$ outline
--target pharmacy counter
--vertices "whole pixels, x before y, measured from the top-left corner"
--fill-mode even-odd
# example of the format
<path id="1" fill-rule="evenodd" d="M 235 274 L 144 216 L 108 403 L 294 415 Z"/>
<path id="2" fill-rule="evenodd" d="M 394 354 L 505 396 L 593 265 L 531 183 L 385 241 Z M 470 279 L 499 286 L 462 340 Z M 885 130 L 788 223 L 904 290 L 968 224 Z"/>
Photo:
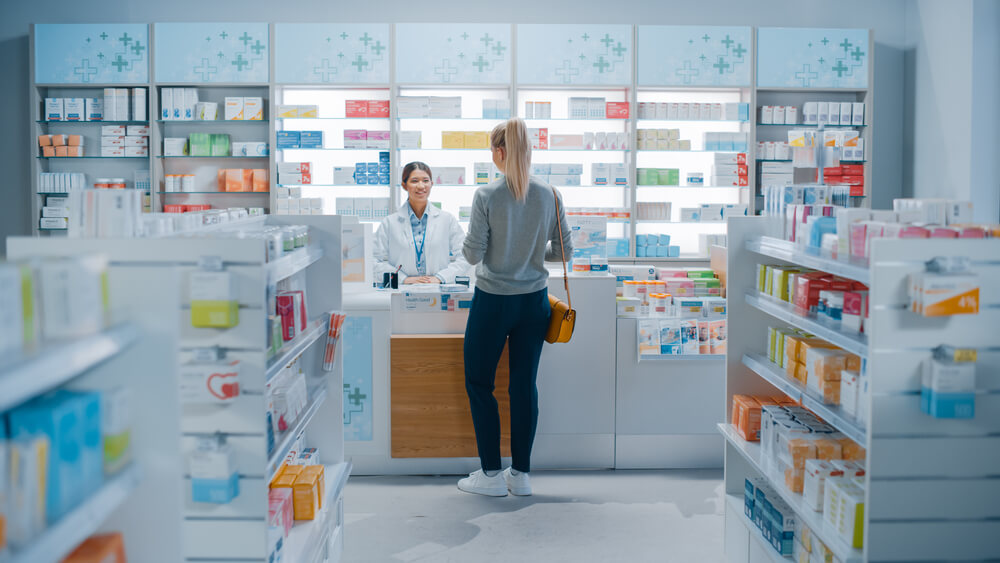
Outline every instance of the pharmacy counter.
<path id="1" fill-rule="evenodd" d="M 411 474 L 466 473 L 479 467 L 465 393 L 461 348 L 467 314 L 461 294 L 449 303 L 418 301 L 402 290 L 391 293 L 347 285 L 344 289 L 344 307 L 350 319 L 344 330 L 344 382 L 346 457 L 352 459 L 355 474 Z M 573 304 L 578 314 L 576 331 L 570 344 L 545 344 L 538 375 L 540 417 L 532 457 L 534 468 L 610 468 L 615 466 L 615 363 L 616 353 L 614 277 L 570 277 Z M 505 411 L 505 361 L 500 362 L 497 397 Z M 550 277 L 549 292 L 565 299 L 560 272 Z"/>

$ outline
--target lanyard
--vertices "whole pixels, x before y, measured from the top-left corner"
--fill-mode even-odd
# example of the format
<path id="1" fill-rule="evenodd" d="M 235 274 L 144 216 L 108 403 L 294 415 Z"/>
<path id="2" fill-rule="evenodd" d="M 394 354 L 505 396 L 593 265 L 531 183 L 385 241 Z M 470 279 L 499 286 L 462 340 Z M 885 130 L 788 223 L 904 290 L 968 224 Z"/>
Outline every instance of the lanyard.
<path id="1" fill-rule="evenodd" d="M 411 227 L 411 235 L 413 239 L 414 247 L 416 255 L 416 262 L 418 269 L 421 262 L 421 258 L 423 254 L 426 237 L 427 226 L 425 226 L 422 234 L 420 244 L 417 248 L 416 236 Z"/>

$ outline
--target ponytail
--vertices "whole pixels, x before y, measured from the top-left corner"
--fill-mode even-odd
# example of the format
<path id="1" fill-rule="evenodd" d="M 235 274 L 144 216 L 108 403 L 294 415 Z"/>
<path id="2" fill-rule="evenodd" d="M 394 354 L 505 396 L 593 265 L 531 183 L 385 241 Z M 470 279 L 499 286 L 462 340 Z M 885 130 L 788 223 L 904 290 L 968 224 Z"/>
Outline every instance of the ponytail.
<path id="1" fill-rule="evenodd" d="M 504 148 L 506 153 L 504 176 L 511 192 L 516 201 L 525 201 L 529 184 L 529 172 L 531 161 L 531 146 L 528 140 L 527 128 L 523 120 L 519 118 L 512 118 L 494 128 L 490 135 L 492 149 Z"/>

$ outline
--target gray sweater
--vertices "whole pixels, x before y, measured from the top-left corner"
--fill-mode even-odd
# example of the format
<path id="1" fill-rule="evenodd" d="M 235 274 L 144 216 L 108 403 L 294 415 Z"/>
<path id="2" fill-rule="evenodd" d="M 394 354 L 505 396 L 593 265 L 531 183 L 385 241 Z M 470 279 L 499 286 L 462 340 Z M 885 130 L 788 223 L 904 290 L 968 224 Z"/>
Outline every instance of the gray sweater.
<path id="1" fill-rule="evenodd" d="M 554 196 L 555 192 L 551 186 L 531 177 L 525 202 L 516 202 L 504 178 L 476 190 L 473 202 L 470 227 L 463 246 L 463 254 L 470 264 L 477 265 L 477 287 L 491 294 L 514 295 L 536 292 L 546 287 L 549 275 L 544 261 L 559 262 L 561 258 Z M 562 227 L 562 238 L 567 259 L 572 260 L 572 245 L 571 234 L 560 194 L 559 199 L 559 211 Z"/>

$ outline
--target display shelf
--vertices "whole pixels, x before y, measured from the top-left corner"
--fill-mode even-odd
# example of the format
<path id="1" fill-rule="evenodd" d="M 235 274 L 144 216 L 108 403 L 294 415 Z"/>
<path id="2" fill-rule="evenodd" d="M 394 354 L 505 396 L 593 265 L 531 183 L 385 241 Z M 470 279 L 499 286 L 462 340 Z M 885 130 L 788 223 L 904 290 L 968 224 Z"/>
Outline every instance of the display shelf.
<path id="1" fill-rule="evenodd" d="M 158 156 L 156 157 L 162 160 L 181 159 L 259 159 L 269 159 L 268 155 L 260 156 L 227 155 L 212 155 L 208 156 L 198 155 L 183 155 L 181 156 Z"/>
<path id="2" fill-rule="evenodd" d="M 761 530 L 745 515 L 744 499 L 734 494 L 726 494 L 726 503 L 734 513 L 738 514 L 743 524 L 748 530 L 749 536 L 753 538 L 767 555 L 769 560 L 773 563 L 788 563 L 790 559 L 780 555 L 774 548 L 763 536 Z"/>
<path id="3" fill-rule="evenodd" d="M 164 120 L 155 120 L 156 123 L 171 124 L 196 124 L 200 125 L 215 124 L 260 124 L 269 123 L 270 120 L 266 119 L 258 120 L 222 120 L 218 119 L 214 120 Z"/>
<path id="4" fill-rule="evenodd" d="M 729 444 L 740 453 L 771 486 L 794 511 L 797 515 L 812 531 L 834 554 L 838 558 L 845 563 L 861 563 L 863 559 L 862 550 L 853 548 L 843 541 L 836 532 L 828 529 L 821 512 L 816 512 L 805 503 L 801 495 L 789 491 L 782 482 L 777 482 L 763 467 L 761 461 L 761 445 L 756 442 L 748 442 L 742 439 L 731 424 L 719 423 L 718 428 Z"/>
<path id="5" fill-rule="evenodd" d="M 369 120 L 378 120 L 387 121 L 391 119 L 388 117 L 279 117 L 274 119 L 277 121 L 299 120 L 310 121 L 346 121 Z"/>
<path id="6" fill-rule="evenodd" d="M 838 162 L 845 163 L 855 163 L 859 164 L 863 163 L 867 163 L 867 160 L 845 160 L 843 159 Z"/>
<path id="7" fill-rule="evenodd" d="M 93 335 L 70 341 L 46 343 L 27 354 L 6 354 L 0 357 L 0 413 L 64 383 L 120 353 L 131 345 L 138 337 L 137 326 L 125 323 Z"/>
<path id="8" fill-rule="evenodd" d="M 136 465 L 132 464 L 105 482 L 105 484 L 77 507 L 53 524 L 27 546 L 12 554 L 12 563 L 56 563 L 61 561 L 83 541 L 96 532 L 107 519 L 128 497 L 137 486 L 140 480 L 140 472 Z"/>
<path id="9" fill-rule="evenodd" d="M 809 268 L 819 270 L 866 284 L 870 284 L 869 260 L 852 257 L 845 260 L 835 258 L 829 253 L 817 248 L 799 246 L 792 242 L 772 237 L 759 237 L 746 241 L 746 248 L 752 252 Z"/>
<path id="10" fill-rule="evenodd" d="M 39 227 L 38 230 L 41 231 L 68 231 L 68 228 L 51 228 Z"/>
<path id="11" fill-rule="evenodd" d="M 757 292 L 746 292 L 745 299 L 747 304 L 763 312 L 802 330 L 806 331 L 864 359 L 868 354 L 868 341 L 867 336 L 844 332 L 822 321 L 813 312 L 807 316 L 799 315 L 791 304 L 781 301 Z"/>
<path id="12" fill-rule="evenodd" d="M 506 121 L 506 118 L 496 118 L 474 117 L 411 117 L 397 116 L 395 120 L 413 120 L 456 121 L 496 121 L 494 122 Z M 355 120 L 359 118 L 351 118 Z"/>
<path id="13" fill-rule="evenodd" d="M 699 261 L 706 261 L 710 258 L 708 255 L 696 254 L 682 254 L 678 257 L 608 257 L 609 263 L 634 263 L 638 264 L 657 263 L 669 263 Z"/>
<path id="14" fill-rule="evenodd" d="M 712 120 L 690 119 L 668 119 L 646 118 L 640 118 L 636 120 L 640 123 L 651 122 L 687 123 L 700 124 L 727 123 L 741 123 L 739 124 L 751 123 L 747 120 Z"/>
<path id="15" fill-rule="evenodd" d="M 613 122 L 628 123 L 630 119 L 626 118 L 547 118 L 521 118 L 526 122 L 558 121 L 575 122 Z"/>
<path id="16" fill-rule="evenodd" d="M 300 272 L 323 257 L 324 253 L 322 247 L 314 244 L 296 251 L 271 262 L 269 262 L 265 268 L 267 274 L 268 284 L 272 285 L 295 274 Z"/>
<path id="17" fill-rule="evenodd" d="M 755 125 L 762 127 L 791 127 L 807 129 L 817 129 L 821 126 L 813 124 L 796 124 L 758 123 Z M 866 125 L 835 125 L 825 124 L 821 127 L 829 129 L 836 128 L 845 128 L 866 127 Z"/>
<path id="18" fill-rule="evenodd" d="M 381 151 L 385 152 L 391 150 L 388 148 L 326 148 L 322 147 L 310 148 L 291 148 L 279 147 L 275 150 L 284 151 L 298 150 L 305 151 L 314 151 L 337 152 L 362 152 Z"/>
<path id="19" fill-rule="evenodd" d="M 637 223 L 676 224 L 706 225 L 724 226 L 725 228 L 727 222 L 723 221 L 680 221 L 656 219 L 637 219 Z"/>
<path id="20" fill-rule="evenodd" d="M 331 518 L 336 518 L 332 511 L 337 510 L 337 502 L 343 491 L 350 473 L 351 467 L 349 461 L 337 464 L 325 466 L 324 477 L 326 488 L 322 504 L 323 508 L 313 520 L 305 521 L 297 520 L 284 543 L 283 560 L 298 563 L 312 563 L 320 560 L 319 556 L 323 553 L 323 548 L 338 530 L 333 529 Z"/>
<path id="21" fill-rule="evenodd" d="M 761 159 L 759 158 L 755 160 L 758 162 L 792 162 L 792 160 L 790 159 Z"/>
<path id="22" fill-rule="evenodd" d="M 292 340 L 288 342 L 271 358 L 267 361 L 265 375 L 268 382 L 287 365 L 297 358 L 327 332 L 329 320 L 329 314 L 324 314 L 310 323 L 305 331 L 300 333 Z"/>
<path id="23" fill-rule="evenodd" d="M 708 189 L 749 189 L 749 186 L 722 186 L 700 185 L 643 185 L 641 184 L 636 186 L 639 188 L 674 189 L 689 189 L 693 190 Z"/>
<path id="24" fill-rule="evenodd" d="M 309 404 L 289 430 L 276 437 L 276 444 L 274 449 L 269 455 L 267 468 L 268 482 L 272 480 L 291 448 L 295 440 L 306 428 L 327 398 L 328 392 L 326 388 L 321 388 L 316 391 Z"/>
<path id="25" fill-rule="evenodd" d="M 391 184 L 310 184 L 292 184 L 285 183 L 281 184 L 275 184 L 279 187 L 308 187 L 337 188 L 372 188 L 391 187 Z M 434 187 L 449 187 L 451 186 L 439 185 L 434 185 Z"/>
<path id="26" fill-rule="evenodd" d="M 866 429 L 855 421 L 838 406 L 826 404 L 800 384 L 786 377 L 783 370 L 761 354 L 743 354 L 742 363 L 777 388 L 791 399 L 800 402 L 828 423 L 860 445 L 865 446 Z"/>
<path id="27" fill-rule="evenodd" d="M 729 150 L 707 150 L 701 149 L 679 150 L 681 149 L 673 150 L 649 149 L 643 149 L 636 151 L 640 153 L 744 153 L 748 152 L 747 149 L 735 150 L 737 149 Z"/>
<path id="28" fill-rule="evenodd" d="M 688 354 L 666 355 L 661 355 L 639 354 L 639 361 L 702 361 L 725 360 L 726 354 Z"/>
<path id="29" fill-rule="evenodd" d="M 107 125 L 149 125 L 149 121 L 96 121 L 90 120 L 86 121 L 42 120 L 37 120 L 36 123 L 41 124 L 84 124 Z"/>
<path id="30" fill-rule="evenodd" d="M 161 196 L 186 195 L 252 195 L 257 194 L 266 195 L 270 193 L 269 191 L 257 192 L 252 191 L 242 192 L 205 191 L 175 192 L 158 191 L 157 193 Z"/>
<path id="31" fill-rule="evenodd" d="M 38 156 L 35 158 L 42 160 L 70 160 L 93 159 L 125 160 L 148 160 L 149 156 L 137 156 L 133 157 L 123 156 L 116 157 L 104 156 L 86 156 L 70 157 L 58 157 L 56 156 L 52 157 Z"/>

